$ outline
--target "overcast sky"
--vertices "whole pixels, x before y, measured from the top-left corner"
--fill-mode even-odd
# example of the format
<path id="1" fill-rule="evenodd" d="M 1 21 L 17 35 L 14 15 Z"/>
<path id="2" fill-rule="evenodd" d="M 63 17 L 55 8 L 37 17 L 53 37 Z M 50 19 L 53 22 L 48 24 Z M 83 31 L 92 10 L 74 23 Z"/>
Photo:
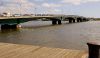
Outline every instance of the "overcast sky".
<path id="1" fill-rule="evenodd" d="M 55 14 L 59 14 L 74 15 L 79 15 L 89 17 L 100 17 L 100 0 L 0 0 L 0 13 L 4 12 L 17 13 L 23 13 L 21 14 L 26 13 L 33 13 L 31 14 L 38 13 L 42 13 Z"/>

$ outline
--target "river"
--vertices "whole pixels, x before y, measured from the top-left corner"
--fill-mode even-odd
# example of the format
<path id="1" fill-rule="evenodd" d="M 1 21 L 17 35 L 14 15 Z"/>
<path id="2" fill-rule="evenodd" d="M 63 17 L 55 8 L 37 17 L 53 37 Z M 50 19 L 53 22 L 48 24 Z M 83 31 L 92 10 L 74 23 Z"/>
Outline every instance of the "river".
<path id="1" fill-rule="evenodd" d="M 63 22 L 63 24 L 61 25 L 52 25 L 50 21 L 30 21 L 28 22 L 19 24 L 23 27 L 17 30 L 10 30 L 0 31 L 0 42 L 8 43 L 23 44 L 38 46 L 49 47 L 59 48 L 70 49 L 86 50 L 88 49 L 88 47 L 86 43 L 89 41 L 98 40 L 100 40 L 100 21 L 92 21 L 77 23 L 73 23 Z"/>

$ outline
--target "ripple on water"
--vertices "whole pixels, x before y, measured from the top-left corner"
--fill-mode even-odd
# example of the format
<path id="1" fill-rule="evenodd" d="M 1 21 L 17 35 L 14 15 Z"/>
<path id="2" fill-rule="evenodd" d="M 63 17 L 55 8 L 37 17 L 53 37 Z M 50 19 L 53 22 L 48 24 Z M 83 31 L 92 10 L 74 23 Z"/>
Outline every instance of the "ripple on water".
<path id="1" fill-rule="evenodd" d="M 63 48 L 78 49 L 82 49 L 80 50 L 87 49 L 87 47 L 86 43 L 91 40 L 100 40 L 100 21 L 93 21 L 78 23 L 66 24 L 66 22 L 62 22 L 65 24 L 59 25 L 54 25 L 56 26 L 51 25 L 51 24 L 50 20 L 49 22 L 47 21 L 29 21 L 31 22 L 22 23 L 21 26 L 22 24 L 22 29 L 18 30 L 15 30 L 10 32 L 6 32 L 4 33 L 0 32 L 0 42 L 18 43 L 19 44 L 29 44 L 41 46 L 54 47 Z"/>

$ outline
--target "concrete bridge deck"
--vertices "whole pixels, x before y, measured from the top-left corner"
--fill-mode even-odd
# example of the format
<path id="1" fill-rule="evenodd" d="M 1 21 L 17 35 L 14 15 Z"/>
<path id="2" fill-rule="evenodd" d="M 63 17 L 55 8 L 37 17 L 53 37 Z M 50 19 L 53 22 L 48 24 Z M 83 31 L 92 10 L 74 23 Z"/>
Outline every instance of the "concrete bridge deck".
<path id="1" fill-rule="evenodd" d="M 57 25 L 57 24 L 61 25 L 62 23 L 62 21 L 69 21 L 69 23 L 81 22 L 85 22 L 89 20 L 84 17 L 83 17 L 79 16 L 81 17 L 75 16 L 22 16 L 20 17 L 0 17 L 0 21 L 1 29 L 10 29 L 17 28 L 18 27 L 20 23 L 22 23 L 26 22 L 40 19 L 43 20 L 48 20 L 52 21 L 52 25 Z"/>
<path id="2" fill-rule="evenodd" d="M 59 17 L 57 16 L 19 16 L 15 17 L 0 17 L 0 19 L 11 19 L 22 18 L 50 18 Z"/>
<path id="3" fill-rule="evenodd" d="M 42 47 L 38 46 L 26 45 L 12 44 L 8 43 L 0 43 L 0 58 L 87 58 L 87 52 L 86 51 L 74 50 L 67 49 L 55 48 Z"/>

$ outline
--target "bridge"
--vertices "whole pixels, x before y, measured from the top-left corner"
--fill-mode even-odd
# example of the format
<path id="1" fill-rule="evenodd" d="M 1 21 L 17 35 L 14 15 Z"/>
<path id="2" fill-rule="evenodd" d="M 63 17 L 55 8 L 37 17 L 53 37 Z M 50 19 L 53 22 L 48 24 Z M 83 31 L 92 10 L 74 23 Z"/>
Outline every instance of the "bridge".
<path id="1" fill-rule="evenodd" d="M 69 23 L 82 22 L 88 21 L 88 19 L 82 16 L 68 15 L 56 15 L 54 16 L 27 16 L 13 17 L 0 17 L 0 21 L 1 29 L 6 29 L 13 28 L 17 28 L 20 23 L 23 23 L 28 21 L 39 20 L 37 19 L 45 20 L 43 19 L 48 20 L 52 21 L 53 26 L 54 25 L 59 24 L 59 25 L 63 23 L 60 21 L 69 21 Z"/>

